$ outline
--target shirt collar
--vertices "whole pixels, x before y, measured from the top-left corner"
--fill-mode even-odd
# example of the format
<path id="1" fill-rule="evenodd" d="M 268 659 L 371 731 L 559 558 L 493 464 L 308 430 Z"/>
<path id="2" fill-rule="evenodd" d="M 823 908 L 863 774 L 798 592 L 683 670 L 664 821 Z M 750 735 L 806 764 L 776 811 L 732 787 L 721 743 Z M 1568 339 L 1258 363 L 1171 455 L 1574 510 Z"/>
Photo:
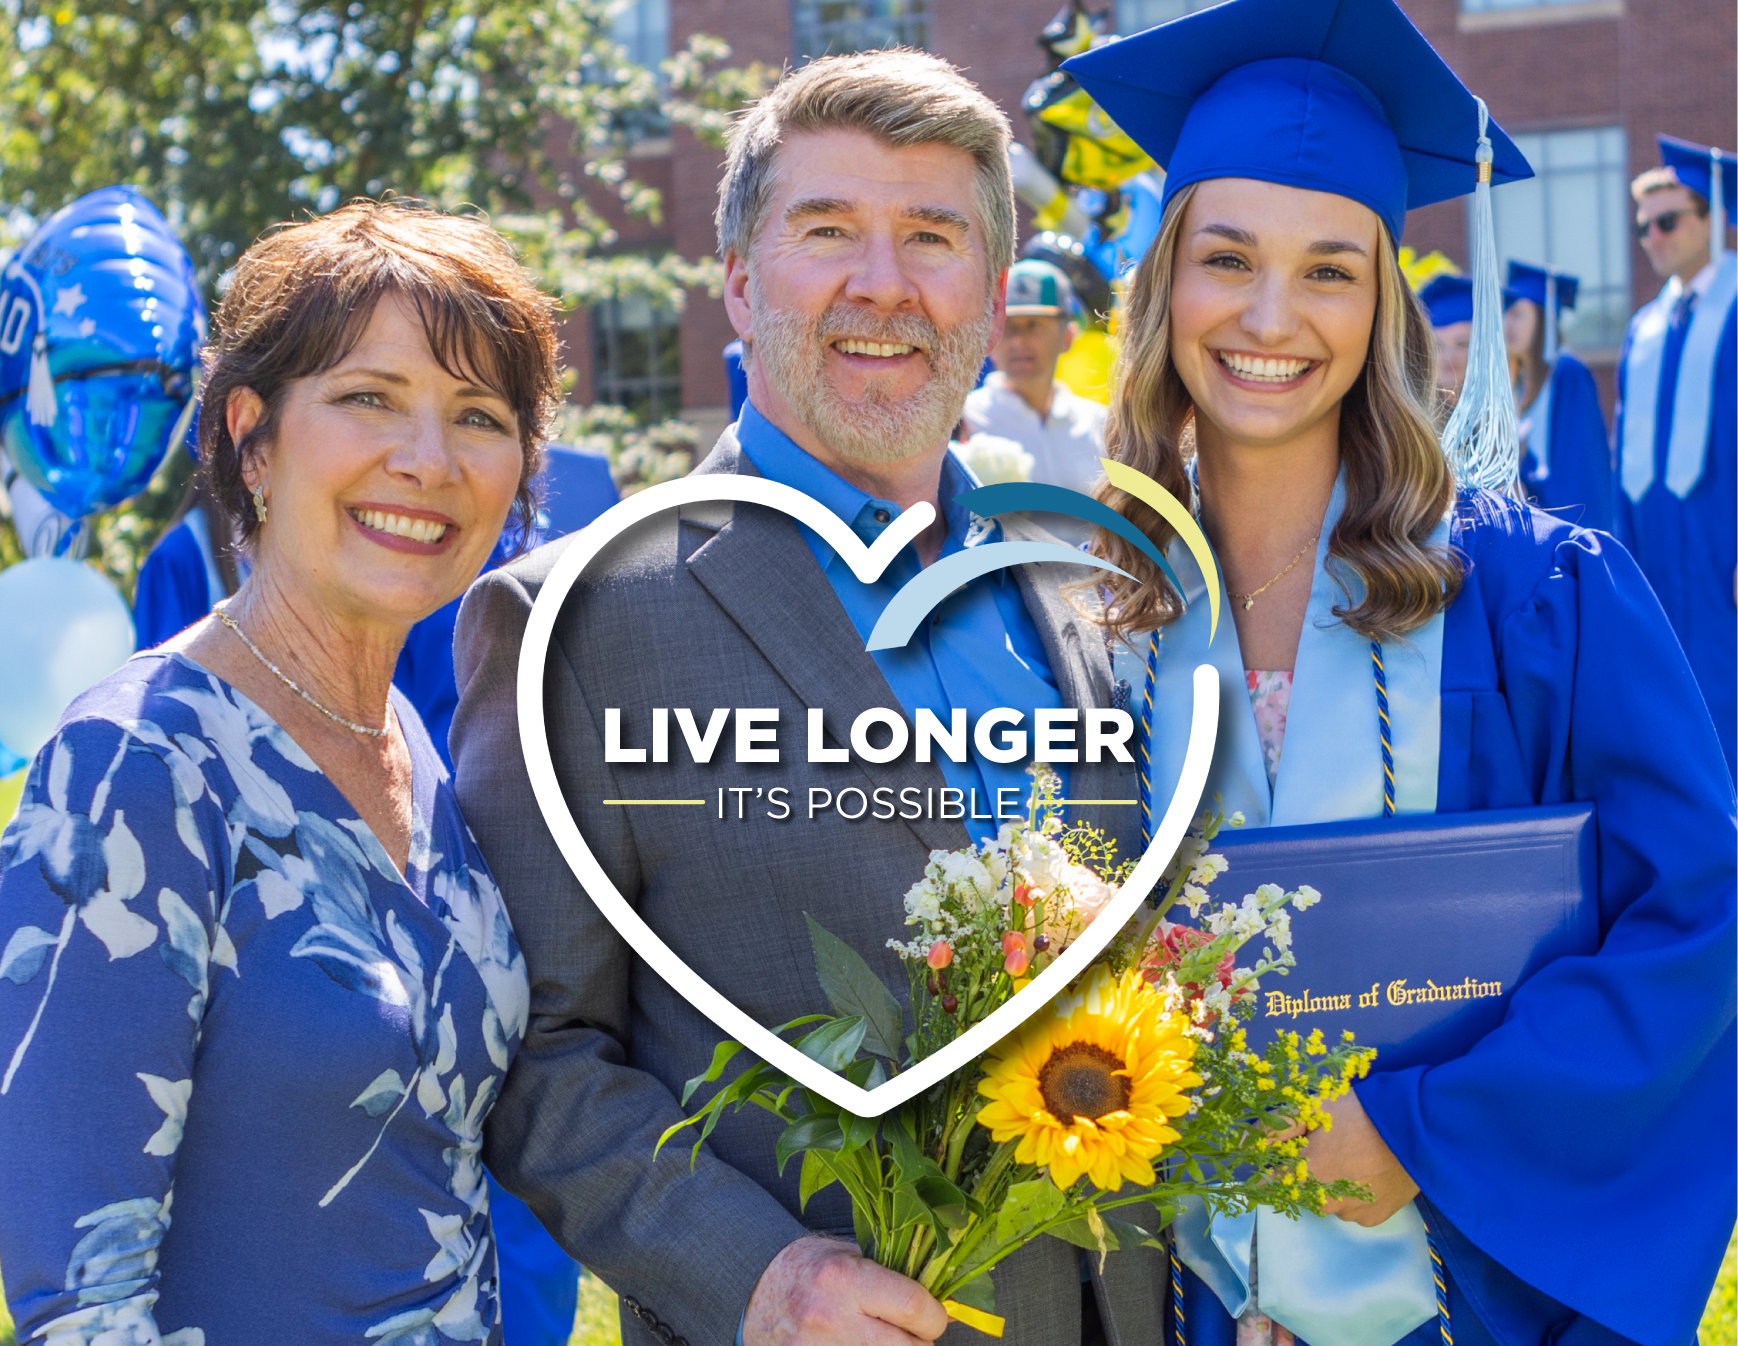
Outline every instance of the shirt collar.
<path id="1" fill-rule="evenodd" d="M 840 476 L 799 446 L 748 402 L 744 403 L 736 429 L 739 446 L 763 477 L 797 489 L 819 502 L 850 526 L 868 546 L 902 511 L 898 503 L 872 496 Z M 950 449 L 942 464 L 939 496 L 947 533 L 942 554 L 977 545 L 1000 533 L 993 521 L 982 520 L 958 503 L 958 496 L 980 485 Z M 834 557 L 833 549 L 817 534 L 803 528 L 824 568 Z"/>

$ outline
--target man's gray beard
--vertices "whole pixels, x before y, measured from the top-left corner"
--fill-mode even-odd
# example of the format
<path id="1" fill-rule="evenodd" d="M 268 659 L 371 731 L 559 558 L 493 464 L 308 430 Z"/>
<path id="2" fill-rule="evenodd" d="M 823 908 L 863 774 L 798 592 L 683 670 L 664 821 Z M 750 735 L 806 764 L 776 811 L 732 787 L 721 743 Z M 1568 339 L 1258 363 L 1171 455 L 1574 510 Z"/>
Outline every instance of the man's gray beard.
<path id="1" fill-rule="evenodd" d="M 876 316 L 852 305 L 836 304 L 814 319 L 799 311 L 771 307 L 751 286 L 755 337 L 750 358 L 761 362 L 763 373 L 816 438 L 839 456 L 868 464 L 906 461 L 945 443 L 961 418 L 966 395 L 973 389 L 988 349 L 994 314 L 988 307 L 981 317 L 944 330 L 917 314 Z M 825 362 L 828 343 L 845 335 L 885 343 L 907 343 L 927 352 L 931 376 L 917 392 L 901 400 L 888 397 L 872 382 L 865 398 L 852 402 L 839 397 L 826 376 Z"/>

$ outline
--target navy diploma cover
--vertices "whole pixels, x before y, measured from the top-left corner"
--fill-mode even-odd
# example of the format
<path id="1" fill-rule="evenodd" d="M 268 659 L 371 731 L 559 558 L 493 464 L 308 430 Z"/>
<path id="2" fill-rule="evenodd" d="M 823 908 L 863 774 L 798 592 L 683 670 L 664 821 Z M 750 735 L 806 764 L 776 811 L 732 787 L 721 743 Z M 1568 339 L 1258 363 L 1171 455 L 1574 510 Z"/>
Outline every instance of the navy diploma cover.
<path id="1" fill-rule="evenodd" d="M 1576 805 L 1379 819 L 1250 830 L 1223 829 L 1210 845 L 1229 862 L 1227 893 L 1249 891 L 1258 883 L 1315 887 L 1323 899 L 1293 921 L 1295 966 L 1287 976 L 1266 975 L 1247 1025 L 1251 1049 L 1260 1052 L 1280 1028 L 1307 1034 L 1318 1027 L 1331 1042 L 1346 1028 L 1379 1053 L 1373 1069 L 1390 1070 L 1456 1059 L 1503 1021 L 1512 989 L 1545 964 L 1563 955 L 1592 955 L 1599 945 L 1593 808 Z"/>

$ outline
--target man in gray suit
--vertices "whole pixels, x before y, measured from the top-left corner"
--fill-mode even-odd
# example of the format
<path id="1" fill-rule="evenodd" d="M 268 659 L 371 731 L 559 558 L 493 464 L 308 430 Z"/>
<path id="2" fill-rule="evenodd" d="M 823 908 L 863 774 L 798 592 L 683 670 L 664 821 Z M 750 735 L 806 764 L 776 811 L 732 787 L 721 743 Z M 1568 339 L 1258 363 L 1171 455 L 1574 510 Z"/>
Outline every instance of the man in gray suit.
<path id="1" fill-rule="evenodd" d="M 1104 637 L 1060 592 L 1086 571 L 1035 565 L 983 576 L 947 599 L 905 649 L 865 654 L 864 638 L 890 593 L 935 558 L 999 535 L 953 502 L 971 483 L 946 446 L 1001 317 L 1014 231 L 1004 115 L 950 65 L 920 53 L 884 52 L 818 61 L 788 76 L 735 128 L 718 211 L 728 310 L 748 350 L 750 402 L 700 471 L 783 480 L 833 508 L 866 543 L 920 500 L 937 507 L 937 520 L 876 584 L 860 584 L 822 539 L 780 512 L 741 503 L 660 516 L 615 541 L 573 588 L 557 621 L 543 690 L 556 772 L 579 827 L 613 883 L 679 956 L 766 1025 L 826 1008 L 807 943 L 805 912 L 861 952 L 903 1002 L 907 977 L 885 942 L 903 934 L 902 896 L 935 848 L 957 848 L 996 825 L 927 805 L 913 819 L 845 808 L 842 797 L 934 800 L 950 786 L 987 804 L 1024 764 L 874 761 L 838 752 L 863 709 L 952 709 L 1109 707 L 1112 695 Z M 684 1145 L 652 1158 L 657 1136 L 680 1117 L 682 1083 L 705 1069 L 720 1032 L 632 955 L 582 890 L 541 823 L 519 750 L 514 681 L 527 615 L 562 542 L 482 578 L 467 598 L 456 632 L 461 703 L 451 732 L 460 800 L 507 899 L 532 978 L 531 1026 L 489 1122 L 485 1160 L 569 1250 L 621 1294 L 626 1344 L 880 1346 L 933 1340 L 949 1327 L 943 1308 L 914 1282 L 869 1263 L 850 1241 L 849 1201 L 833 1187 L 799 1210 L 796 1167 L 775 1171 L 776 1119 L 752 1109 L 724 1120 L 691 1169 Z M 1010 1346 L 1159 1343 L 1162 1264 L 1150 1249 L 1112 1254 L 1104 1268 L 1047 1237 L 1008 1260 L 993 1277 Z M 603 747 L 611 724 L 626 747 L 646 746 L 652 708 L 690 708 L 696 737 L 719 707 L 776 712 L 782 762 L 732 763 L 733 730 L 710 755 L 672 727 L 668 760 L 624 765 Z M 1083 762 L 1065 767 L 1074 797 L 1131 799 L 1132 766 Z M 634 808 L 605 799 L 715 799 L 722 786 L 742 789 L 722 808 Z M 831 755 L 806 752 L 810 708 L 820 710 Z M 1128 837 L 1136 810 L 1104 807 L 1093 820 Z M 1006 537 L 1043 536 L 1009 521 Z"/>

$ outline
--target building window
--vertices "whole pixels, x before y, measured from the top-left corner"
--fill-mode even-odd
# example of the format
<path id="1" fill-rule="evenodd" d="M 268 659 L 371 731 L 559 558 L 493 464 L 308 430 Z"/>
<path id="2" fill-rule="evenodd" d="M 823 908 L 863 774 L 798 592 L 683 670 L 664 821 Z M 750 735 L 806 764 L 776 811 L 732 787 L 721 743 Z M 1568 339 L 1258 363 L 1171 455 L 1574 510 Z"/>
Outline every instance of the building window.
<path id="1" fill-rule="evenodd" d="M 1514 141 L 1536 171 L 1534 178 L 1493 188 L 1492 199 L 1498 257 L 1551 266 L 1580 277 L 1577 309 L 1564 315 L 1562 341 L 1584 352 L 1613 350 L 1620 343 L 1629 309 L 1630 207 L 1625 134 L 1621 126 L 1514 135 Z"/>
<path id="2" fill-rule="evenodd" d="M 620 0 L 611 17 L 611 38 L 626 51 L 632 63 L 656 72 L 661 62 L 669 57 L 670 21 L 669 0 Z"/>
<path id="3" fill-rule="evenodd" d="M 677 414 L 680 403 L 680 362 L 676 311 L 656 306 L 643 294 L 601 302 L 591 308 L 593 367 L 592 392 L 593 402 L 619 404 L 629 409 L 645 424 Z"/>
<path id="4" fill-rule="evenodd" d="M 1218 0 L 1117 0 L 1115 7 L 1116 32 L 1123 35 L 1133 34 L 1173 20 L 1191 12 L 1208 7 Z"/>
<path id="5" fill-rule="evenodd" d="M 928 0 L 793 0 L 792 17 L 795 54 L 799 62 L 821 56 L 900 45 L 925 49 L 928 39 Z"/>

